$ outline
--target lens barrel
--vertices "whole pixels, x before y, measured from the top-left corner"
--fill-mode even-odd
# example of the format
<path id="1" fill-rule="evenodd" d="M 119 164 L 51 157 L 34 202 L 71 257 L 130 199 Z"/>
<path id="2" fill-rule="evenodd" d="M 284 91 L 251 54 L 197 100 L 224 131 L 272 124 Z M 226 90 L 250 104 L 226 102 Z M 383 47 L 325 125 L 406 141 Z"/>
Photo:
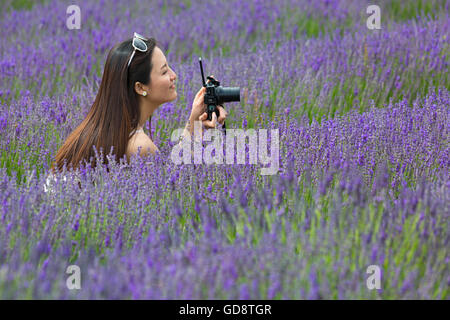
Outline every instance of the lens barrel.
<path id="1" fill-rule="evenodd" d="M 219 86 L 215 88 L 215 92 L 220 104 L 227 102 L 240 101 L 240 87 L 225 87 Z"/>

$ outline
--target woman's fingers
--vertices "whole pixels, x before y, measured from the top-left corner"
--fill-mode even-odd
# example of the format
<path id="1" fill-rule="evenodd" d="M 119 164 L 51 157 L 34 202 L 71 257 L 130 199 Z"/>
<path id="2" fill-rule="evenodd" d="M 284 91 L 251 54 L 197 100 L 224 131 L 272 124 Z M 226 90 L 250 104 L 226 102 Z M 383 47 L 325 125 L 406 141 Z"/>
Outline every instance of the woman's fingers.
<path id="1" fill-rule="evenodd" d="M 212 120 L 206 120 L 207 118 L 207 114 L 206 112 L 202 114 L 199 119 L 200 119 L 205 127 L 210 128 L 216 128 L 217 118 L 216 114 L 214 112 L 212 115 Z"/>
<path id="2" fill-rule="evenodd" d="M 197 93 L 194 99 L 194 101 L 196 101 L 201 98 L 202 98 L 202 96 L 204 93 L 206 89 L 205 87 L 202 87 Z"/>
<path id="3" fill-rule="evenodd" d="M 215 111 L 212 115 L 212 120 L 206 120 L 207 118 L 207 114 L 205 111 L 199 118 L 199 120 L 201 120 L 205 126 L 211 128 L 215 128 L 218 121 L 222 126 L 228 114 L 227 112 L 222 106 L 218 106 L 219 112 L 219 118 L 217 118 Z"/>
<path id="4" fill-rule="evenodd" d="M 206 121 L 206 126 L 208 126 L 210 128 L 216 128 L 217 121 L 217 117 L 214 111 L 212 114 L 212 120 L 208 121 Z"/>
<path id="5" fill-rule="evenodd" d="M 219 115 L 218 122 L 223 125 L 224 122 L 228 114 L 225 109 L 221 106 L 218 106 L 219 111 Z"/>
<path id="6" fill-rule="evenodd" d="M 194 101 L 197 101 L 202 98 L 203 93 L 204 95 L 205 87 L 202 87 L 197 93 L 194 99 Z"/>

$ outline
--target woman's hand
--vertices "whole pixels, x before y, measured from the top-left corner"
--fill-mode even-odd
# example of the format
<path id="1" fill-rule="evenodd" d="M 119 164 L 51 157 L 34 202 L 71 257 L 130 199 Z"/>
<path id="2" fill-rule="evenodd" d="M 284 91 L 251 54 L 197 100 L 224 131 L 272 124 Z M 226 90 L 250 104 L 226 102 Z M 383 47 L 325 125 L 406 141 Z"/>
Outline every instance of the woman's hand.
<path id="1" fill-rule="evenodd" d="M 219 112 L 219 116 L 218 120 L 215 111 L 212 115 L 212 120 L 207 120 L 206 106 L 204 103 L 204 96 L 206 92 L 206 88 L 202 87 L 197 93 L 194 100 L 192 107 L 191 114 L 189 118 L 189 122 L 191 123 L 191 129 L 193 126 L 193 121 L 202 121 L 204 127 L 209 128 L 215 128 L 218 121 L 222 126 L 228 114 L 225 110 L 221 105 L 217 106 Z M 211 76 L 213 79 L 214 77 L 212 74 Z"/>
<path id="2" fill-rule="evenodd" d="M 191 121 L 197 121 L 200 119 L 199 118 L 206 109 L 206 105 L 204 103 L 204 96 L 206 92 L 206 88 L 202 87 L 197 93 L 194 99 L 191 112 L 189 119 Z"/>
<path id="3" fill-rule="evenodd" d="M 222 126 L 228 114 L 223 107 L 224 106 L 219 105 L 217 107 L 219 111 L 219 116 L 218 120 L 215 112 L 213 112 L 212 116 L 212 120 L 206 120 L 207 118 L 207 114 L 205 111 L 199 118 L 199 120 L 201 120 L 203 124 L 206 128 L 214 128 L 216 127 L 216 123 L 219 122 Z"/>

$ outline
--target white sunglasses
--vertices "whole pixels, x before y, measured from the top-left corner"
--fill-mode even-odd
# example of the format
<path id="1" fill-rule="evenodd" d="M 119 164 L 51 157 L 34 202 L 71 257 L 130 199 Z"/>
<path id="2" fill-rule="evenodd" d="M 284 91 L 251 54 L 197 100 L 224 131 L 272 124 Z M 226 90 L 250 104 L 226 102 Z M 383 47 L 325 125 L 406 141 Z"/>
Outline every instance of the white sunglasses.
<path id="1" fill-rule="evenodd" d="M 143 41 L 148 41 L 148 39 L 139 34 L 135 32 L 134 31 L 134 36 L 132 41 L 132 45 L 134 49 L 132 54 L 129 60 L 127 67 L 128 68 L 135 54 L 136 50 L 138 50 L 141 52 L 146 52 L 148 49 L 147 44 Z"/>

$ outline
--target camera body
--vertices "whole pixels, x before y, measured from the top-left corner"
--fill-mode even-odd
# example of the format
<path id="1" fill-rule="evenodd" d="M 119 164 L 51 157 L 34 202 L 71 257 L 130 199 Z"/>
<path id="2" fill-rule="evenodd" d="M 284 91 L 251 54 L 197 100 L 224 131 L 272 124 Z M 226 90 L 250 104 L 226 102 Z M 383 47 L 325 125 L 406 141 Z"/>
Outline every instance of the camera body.
<path id="1" fill-rule="evenodd" d="M 221 87 L 220 82 L 211 77 L 207 77 L 208 80 L 205 84 L 201 58 L 199 58 L 200 67 L 202 76 L 203 84 L 206 90 L 204 97 L 204 102 L 207 107 L 207 120 L 212 120 L 212 114 L 215 113 L 218 118 L 219 116 L 219 111 L 217 107 L 219 105 L 221 105 L 226 102 L 240 101 L 240 87 Z"/>

